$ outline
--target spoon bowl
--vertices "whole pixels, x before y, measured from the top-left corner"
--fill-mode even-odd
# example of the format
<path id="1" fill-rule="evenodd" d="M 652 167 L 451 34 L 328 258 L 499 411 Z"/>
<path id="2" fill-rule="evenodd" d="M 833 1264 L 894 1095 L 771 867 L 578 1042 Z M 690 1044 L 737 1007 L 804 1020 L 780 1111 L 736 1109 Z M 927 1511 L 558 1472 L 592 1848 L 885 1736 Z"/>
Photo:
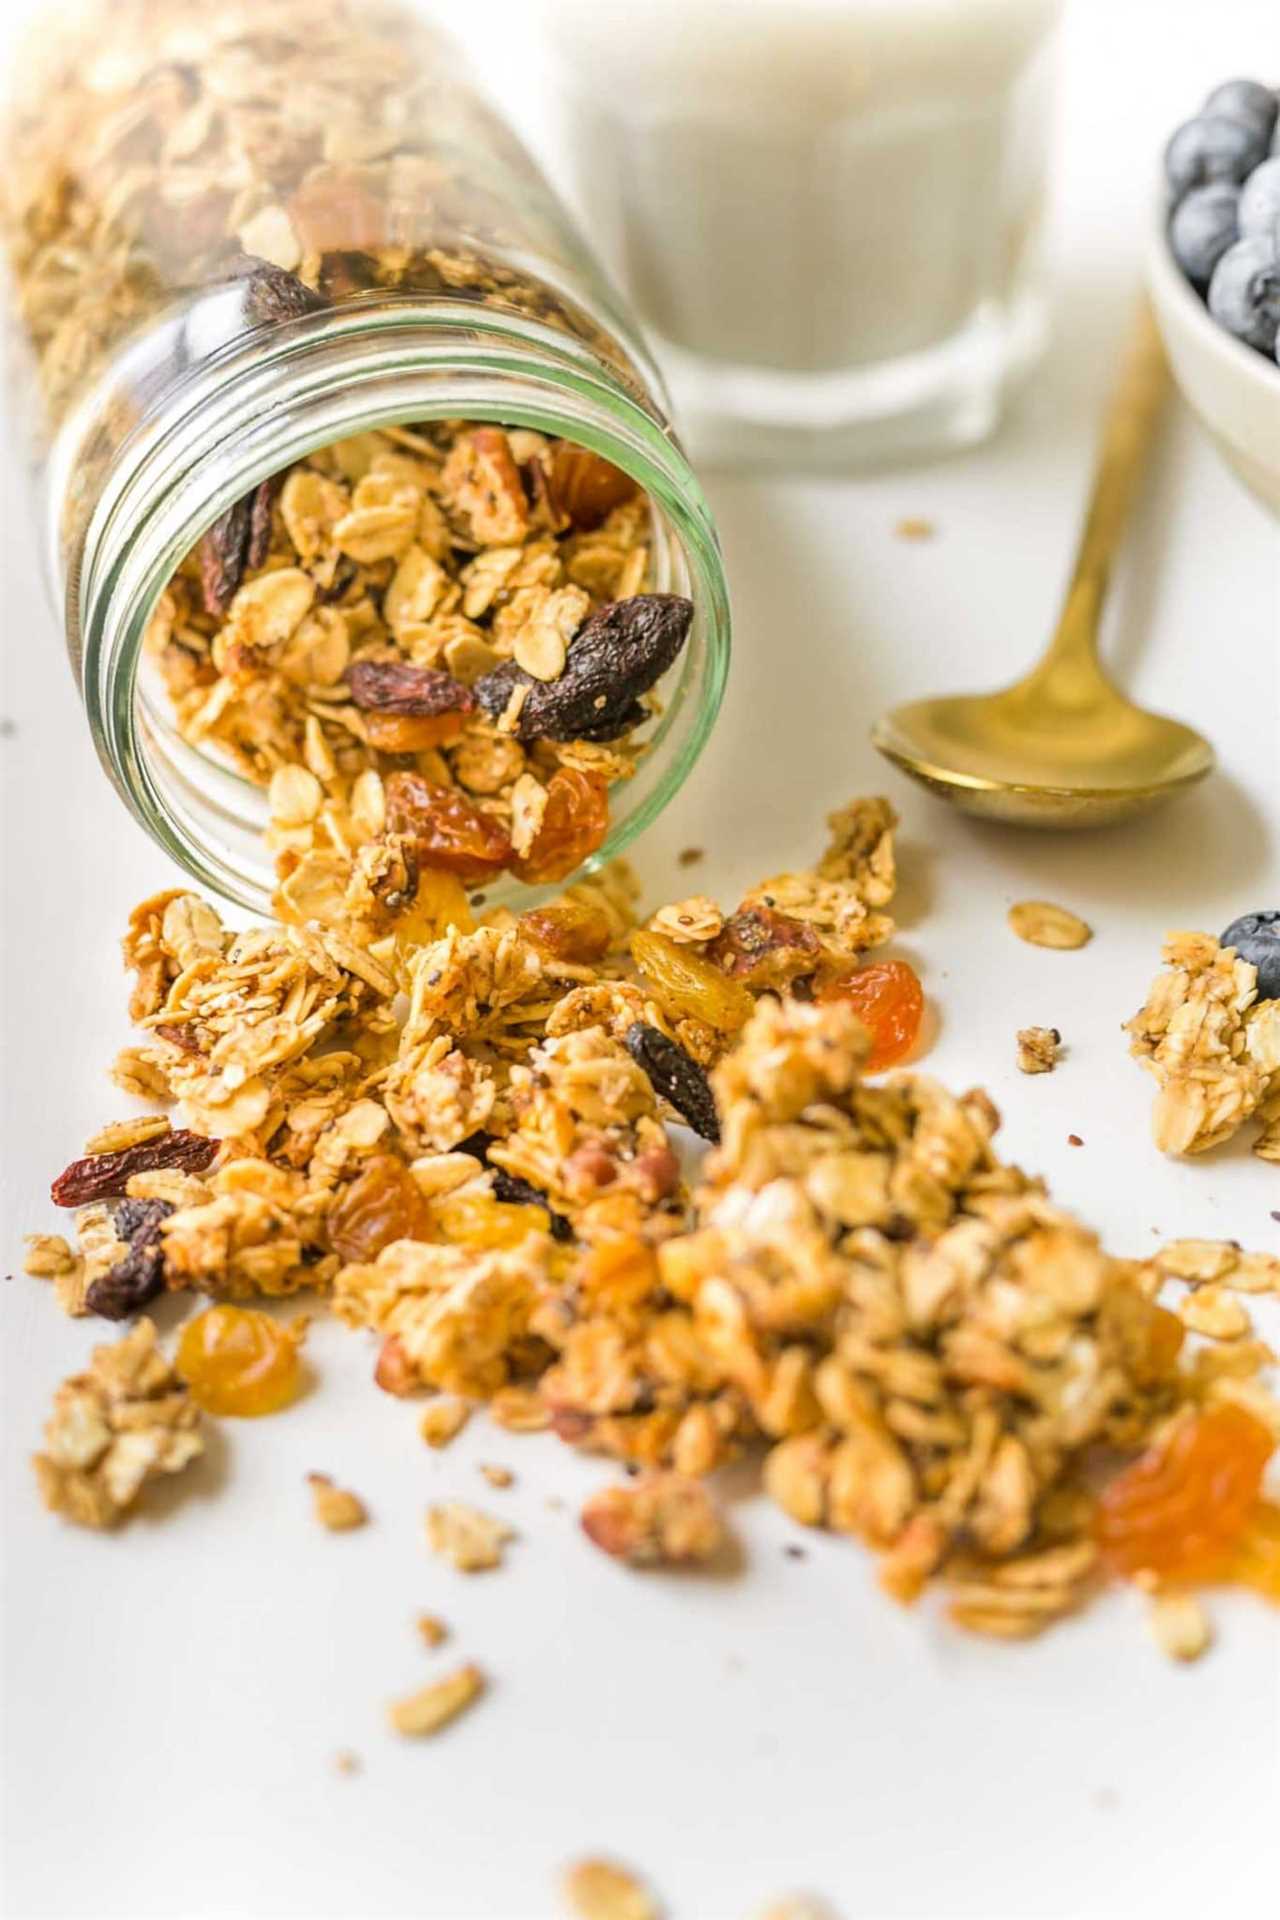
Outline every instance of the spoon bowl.
<path id="1" fill-rule="evenodd" d="M 1090 502 L 1065 605 L 1044 657 L 1011 687 L 985 695 L 955 695 L 914 701 L 881 716 L 872 731 L 873 745 L 892 762 L 931 791 L 968 813 L 1037 828 L 1070 829 L 1104 825 L 1135 816 L 1191 787 L 1214 768 L 1210 743 L 1185 724 L 1139 707 L 1114 688 L 1098 661 L 1098 631 L 1113 558 L 1168 388 L 1168 365 L 1149 308 L 1144 302 L 1108 414 Z"/>

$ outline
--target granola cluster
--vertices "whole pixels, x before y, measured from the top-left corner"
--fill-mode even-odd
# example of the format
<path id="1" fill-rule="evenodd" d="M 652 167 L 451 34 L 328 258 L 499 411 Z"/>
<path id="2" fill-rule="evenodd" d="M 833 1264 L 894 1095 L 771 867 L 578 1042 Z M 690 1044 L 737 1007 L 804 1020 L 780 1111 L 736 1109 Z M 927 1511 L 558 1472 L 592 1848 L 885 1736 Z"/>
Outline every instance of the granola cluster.
<path id="1" fill-rule="evenodd" d="M 377 1337 L 376 1384 L 392 1394 L 429 1393 L 422 1437 L 446 1445 L 477 1400 L 514 1431 L 550 1427 L 568 1442 L 624 1463 L 640 1477 L 588 1500 L 582 1526 L 601 1549 L 633 1565 L 708 1560 L 725 1537 L 703 1477 L 746 1451 L 761 1456 L 764 1488 L 794 1520 L 858 1537 L 880 1557 L 883 1584 L 904 1601 L 939 1582 L 960 1625 L 1000 1637 L 1027 1635 L 1076 1609 L 1103 1574 L 1093 1480 L 1097 1459 L 1158 1448 L 1223 1405 L 1279 1437 L 1280 1415 L 1242 1296 L 1280 1289 L 1278 1263 L 1219 1243 L 1177 1242 L 1146 1262 L 1117 1259 L 994 1147 L 998 1116 L 984 1093 L 953 1094 L 916 1072 L 869 1078 L 868 1004 L 849 988 L 887 965 L 861 963 L 892 932 L 893 816 L 886 802 L 866 799 L 832 815 L 830 844 L 814 866 L 762 882 L 729 915 L 704 894 L 668 904 L 638 925 L 630 876 L 610 869 L 543 907 L 446 922 L 421 940 L 348 917 L 232 933 L 192 894 L 164 893 L 135 910 L 125 943 L 143 1039 L 116 1063 L 120 1084 L 178 1104 L 191 1130 L 151 1119 L 106 1129 L 55 1185 L 55 1198 L 87 1197 L 78 1252 L 53 1235 L 36 1240 L 31 1259 L 77 1312 L 94 1309 L 84 1273 L 141 1260 L 156 1286 L 236 1300 L 310 1290 L 347 1324 Z M 510 1529 L 472 1506 L 446 1501 L 428 1514 L 430 1545 L 465 1571 L 499 1565 Z M 691 1185 L 672 1122 L 679 1118 L 714 1142 Z M 1224 960 L 1248 1032 L 1251 983 Z M 1170 1614 L 1162 1630 L 1177 1649 L 1192 1646 L 1191 1626 Z M 1023 1042 L 1049 1065 L 1057 1036 L 1037 1030 Z M 1155 1302 L 1166 1281 L 1187 1289 L 1176 1315 Z"/>
<path id="2" fill-rule="evenodd" d="M 1256 967 L 1207 933 L 1171 933 L 1162 949 L 1165 968 L 1153 981 L 1145 1003 L 1127 1024 L 1132 1052 L 1156 1078 L 1159 1087 L 1152 1115 L 1153 1138 L 1160 1151 L 1175 1155 L 1199 1154 L 1227 1140 L 1252 1118 L 1262 1123 L 1252 1150 L 1265 1160 L 1280 1161 L 1280 1001 L 1258 999 Z"/>

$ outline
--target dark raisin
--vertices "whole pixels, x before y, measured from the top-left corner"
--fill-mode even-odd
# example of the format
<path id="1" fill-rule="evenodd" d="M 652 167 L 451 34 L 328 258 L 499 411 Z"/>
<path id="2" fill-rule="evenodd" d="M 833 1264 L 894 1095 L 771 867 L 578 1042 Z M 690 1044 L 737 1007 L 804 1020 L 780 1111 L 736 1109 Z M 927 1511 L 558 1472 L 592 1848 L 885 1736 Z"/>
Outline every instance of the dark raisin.
<path id="1" fill-rule="evenodd" d="M 342 599 L 357 576 L 359 570 L 355 562 L 345 556 L 340 556 L 334 569 L 333 577 L 327 587 L 317 587 L 317 603 L 328 604 Z"/>
<path id="2" fill-rule="evenodd" d="M 248 516 L 248 533 L 245 557 L 246 569 L 256 569 L 262 566 L 269 552 L 272 527 L 272 515 L 275 482 L 269 477 L 261 482 L 247 498 Z"/>
<path id="3" fill-rule="evenodd" d="M 124 1200 L 116 1211 L 115 1224 L 118 1236 L 129 1241 L 128 1250 L 112 1268 L 92 1282 L 86 1291 L 85 1302 L 92 1312 L 111 1320 L 123 1320 L 139 1310 L 163 1291 L 165 1270 L 161 1233 L 162 1223 L 175 1211 L 169 1203 L 158 1200 Z"/>
<path id="4" fill-rule="evenodd" d="M 206 532 L 200 543 L 199 558 L 204 609 L 211 615 L 219 618 L 225 614 L 242 581 L 246 567 L 250 537 L 251 497 L 234 502 Z"/>
<path id="5" fill-rule="evenodd" d="M 646 716 L 637 701 L 671 668 L 687 638 L 693 618 L 693 602 L 673 594 L 643 594 L 610 603 L 586 621 L 569 646 L 564 670 L 555 681 L 540 681 L 508 659 L 476 682 L 474 692 L 482 708 L 494 719 L 504 713 L 515 687 L 527 690 L 514 733 L 525 744 L 539 739 L 607 741 L 628 732 Z"/>
<path id="6" fill-rule="evenodd" d="M 221 1141 L 186 1130 L 174 1130 L 158 1137 L 119 1151 L 89 1156 L 72 1162 L 51 1184 L 51 1198 L 56 1205 L 70 1207 L 125 1197 L 128 1180 L 137 1173 L 170 1167 L 195 1174 L 207 1170 L 220 1149 Z"/>
<path id="7" fill-rule="evenodd" d="M 353 702 L 359 709 L 413 716 L 434 716 L 449 712 L 470 712 L 475 704 L 471 689 L 442 670 L 416 666 L 400 660 L 358 660 L 349 668 L 346 676 Z"/>
<path id="8" fill-rule="evenodd" d="M 668 1101 L 695 1132 L 713 1143 L 720 1140 L 720 1127 L 711 1088 L 703 1070 L 681 1046 L 658 1029 L 643 1022 L 636 1022 L 626 1032 L 625 1041 L 628 1051 L 647 1074 L 656 1092 Z"/>
<path id="9" fill-rule="evenodd" d="M 503 1203 L 521 1205 L 536 1205 L 547 1211 L 550 1217 L 550 1232 L 557 1241 L 571 1241 L 574 1236 L 571 1222 L 552 1208 L 545 1193 L 530 1183 L 489 1162 L 488 1151 L 496 1142 L 496 1136 L 479 1130 L 459 1143 L 456 1150 L 467 1153 L 487 1166 L 493 1174 L 493 1191 L 495 1199 Z"/>
<path id="10" fill-rule="evenodd" d="M 248 277 L 245 294 L 245 312 L 252 324 L 270 324 L 298 318 L 305 314 L 321 310 L 329 303 L 295 275 L 281 268 L 264 263 L 253 270 Z"/>

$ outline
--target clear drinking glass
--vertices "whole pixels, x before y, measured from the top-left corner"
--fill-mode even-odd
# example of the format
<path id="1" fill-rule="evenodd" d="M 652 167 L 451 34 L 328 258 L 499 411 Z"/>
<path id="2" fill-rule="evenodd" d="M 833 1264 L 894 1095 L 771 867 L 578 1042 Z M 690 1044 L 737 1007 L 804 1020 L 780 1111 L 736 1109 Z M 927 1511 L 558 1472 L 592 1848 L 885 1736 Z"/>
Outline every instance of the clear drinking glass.
<path id="1" fill-rule="evenodd" d="M 203 883 L 260 911 L 272 894 L 264 792 L 223 756 L 182 739 L 145 644 L 151 617 L 176 569 L 219 516 L 292 461 L 368 430 L 464 420 L 523 427 L 590 447 L 637 480 L 651 503 L 648 586 L 694 600 L 693 632 L 666 681 L 635 777 L 612 790 L 610 832 L 593 865 L 616 854 L 677 791 L 706 739 L 720 701 L 729 654 L 728 604 L 716 533 L 699 485 L 670 427 L 668 398 L 633 324 L 528 156 L 479 96 L 451 46 L 401 7 L 376 0 L 100 0 L 42 20 L 24 58 L 4 141 L 6 250 L 10 267 L 17 399 L 28 428 L 43 547 L 94 739 L 111 779 L 144 826 Z"/>
<path id="2" fill-rule="evenodd" d="M 697 456 L 712 461 L 836 468 L 943 450 L 980 439 L 995 425 L 1006 381 L 1042 341 L 1044 312 L 1038 244 L 1044 195 L 1056 0 L 651 0 L 641 9 L 612 0 L 544 0 L 540 15 L 560 98 L 553 125 L 568 179 L 602 251 L 656 346 Z"/>

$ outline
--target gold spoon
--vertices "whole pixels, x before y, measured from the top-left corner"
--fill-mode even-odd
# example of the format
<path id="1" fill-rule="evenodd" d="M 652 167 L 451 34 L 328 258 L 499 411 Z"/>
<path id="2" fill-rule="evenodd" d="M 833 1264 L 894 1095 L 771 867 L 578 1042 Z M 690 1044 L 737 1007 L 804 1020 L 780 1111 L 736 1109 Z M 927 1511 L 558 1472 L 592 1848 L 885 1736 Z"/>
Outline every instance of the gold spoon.
<path id="1" fill-rule="evenodd" d="M 878 750 L 929 789 L 971 814 L 1023 825 L 1064 829 L 1104 824 L 1140 813 L 1202 779 L 1214 766 L 1213 749 L 1194 729 L 1139 708 L 1117 691 L 1098 662 L 1098 626 L 1114 557 L 1169 386 L 1167 362 L 1149 307 L 1144 298 L 1108 412 L 1089 506 L 1061 618 L 1043 658 L 1013 686 L 987 695 L 931 698 L 902 706 L 879 718 L 870 736 Z"/>

